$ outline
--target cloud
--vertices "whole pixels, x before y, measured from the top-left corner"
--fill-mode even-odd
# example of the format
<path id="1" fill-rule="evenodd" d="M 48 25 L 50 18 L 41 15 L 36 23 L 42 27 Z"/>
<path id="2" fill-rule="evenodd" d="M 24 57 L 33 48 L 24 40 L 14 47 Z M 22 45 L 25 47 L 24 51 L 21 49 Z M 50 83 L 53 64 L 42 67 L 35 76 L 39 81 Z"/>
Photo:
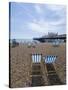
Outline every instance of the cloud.
<path id="1" fill-rule="evenodd" d="M 26 4 L 16 4 L 18 5 L 14 4 L 13 7 L 12 11 L 11 14 L 12 12 L 11 19 L 11 24 L 12 34 L 15 38 L 15 36 L 18 37 L 32 37 L 39 36 L 43 34 L 47 34 L 48 32 L 52 32 L 65 33 L 66 29 L 66 7 L 62 5 L 57 5 L 41 4 L 28 4 L 24 3 Z"/>
<path id="2" fill-rule="evenodd" d="M 33 21 L 28 23 L 28 28 L 33 31 L 36 32 L 46 33 L 51 32 L 56 32 L 65 33 L 65 28 L 66 30 L 65 26 L 66 28 L 66 18 L 65 17 L 66 13 L 65 9 L 66 11 L 65 6 L 59 5 L 43 5 L 43 6 L 39 4 L 40 5 L 35 5 L 35 9 L 39 16 L 38 15 L 38 19 L 36 18 L 32 20 Z"/>
<path id="3" fill-rule="evenodd" d="M 60 17 L 60 18 L 64 18 L 62 17 L 66 18 L 64 17 L 66 14 L 66 7 L 61 5 L 48 5 L 46 6 L 49 11 L 53 13 L 51 14 L 53 14 Z"/>
<path id="4" fill-rule="evenodd" d="M 37 13 L 41 14 L 42 12 L 42 7 L 41 9 L 40 5 L 35 5 L 34 7 Z"/>
<path id="5" fill-rule="evenodd" d="M 33 31 L 38 32 L 42 32 L 42 34 L 45 30 L 45 25 L 43 24 L 45 24 L 43 20 L 39 21 L 34 20 L 36 21 L 28 23 L 28 28 L 32 30 Z"/>
<path id="6" fill-rule="evenodd" d="M 47 33 L 46 34 L 49 32 L 60 32 L 62 29 L 62 33 L 63 33 L 63 29 L 65 29 L 65 24 L 63 19 L 62 21 L 62 19 L 57 22 L 55 21 L 49 22 L 42 19 L 42 20 L 31 22 L 28 23 L 28 28 L 35 32 Z M 64 30 L 64 32 L 65 32 L 65 31 Z"/>
<path id="7" fill-rule="evenodd" d="M 56 11 L 60 11 L 66 8 L 64 7 L 66 6 L 58 5 L 47 5 L 47 9 L 48 8 L 51 10 Z"/>
<path id="8" fill-rule="evenodd" d="M 34 6 L 36 14 L 38 17 L 37 19 L 41 19 L 39 18 L 51 21 L 56 20 L 56 21 L 62 18 L 65 18 L 66 16 L 65 17 L 66 13 L 66 7 L 62 5 L 53 5 L 49 4 L 51 5 L 47 4 L 49 5 L 45 4 L 47 5 L 43 4 L 38 4 L 34 5 Z"/>

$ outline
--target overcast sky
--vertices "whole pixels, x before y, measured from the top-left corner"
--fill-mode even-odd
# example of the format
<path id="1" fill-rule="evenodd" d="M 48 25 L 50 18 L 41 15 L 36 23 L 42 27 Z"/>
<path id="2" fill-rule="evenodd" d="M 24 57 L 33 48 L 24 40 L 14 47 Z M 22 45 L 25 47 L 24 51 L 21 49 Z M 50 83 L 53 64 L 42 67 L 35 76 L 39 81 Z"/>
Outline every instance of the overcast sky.
<path id="1" fill-rule="evenodd" d="M 12 3 L 11 4 L 11 17 L 10 15 L 11 23 L 10 21 L 11 25 L 11 38 L 24 39 L 28 38 L 29 39 L 36 37 L 39 37 L 48 33 L 49 32 L 55 32 L 55 33 L 59 32 L 57 33 L 62 34 L 66 33 L 66 6 L 60 5 L 45 4 L 41 4 L 27 3 L 18 3 L 14 2 Z"/>

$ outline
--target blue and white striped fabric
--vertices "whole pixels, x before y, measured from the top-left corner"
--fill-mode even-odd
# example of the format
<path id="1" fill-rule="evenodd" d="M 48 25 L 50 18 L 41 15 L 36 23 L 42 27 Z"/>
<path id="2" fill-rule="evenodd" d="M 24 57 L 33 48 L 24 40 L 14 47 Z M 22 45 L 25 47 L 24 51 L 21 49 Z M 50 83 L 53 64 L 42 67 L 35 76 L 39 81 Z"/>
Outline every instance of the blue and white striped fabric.
<path id="1" fill-rule="evenodd" d="M 41 61 L 41 55 L 39 54 L 33 54 L 32 57 L 32 62 L 35 63 L 40 63 Z"/>
<path id="2" fill-rule="evenodd" d="M 58 56 L 49 55 L 44 57 L 43 58 L 46 64 L 47 63 L 51 63 L 55 62 L 55 61 L 57 57 Z M 32 62 L 35 63 L 40 63 L 41 61 L 41 55 L 39 54 L 33 54 L 32 57 Z"/>
<path id="3" fill-rule="evenodd" d="M 51 63 L 55 62 L 55 61 L 57 57 L 55 56 L 46 56 L 44 59 L 46 64 L 47 63 Z"/>

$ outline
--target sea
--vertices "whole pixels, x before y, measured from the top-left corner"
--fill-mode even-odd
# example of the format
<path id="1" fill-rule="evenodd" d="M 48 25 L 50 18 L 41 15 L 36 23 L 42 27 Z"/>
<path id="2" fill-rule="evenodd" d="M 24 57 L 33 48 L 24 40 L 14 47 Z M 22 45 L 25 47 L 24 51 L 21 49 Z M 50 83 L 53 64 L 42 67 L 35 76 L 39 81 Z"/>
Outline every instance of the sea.
<path id="1" fill-rule="evenodd" d="M 16 42 L 21 43 L 31 43 L 35 41 L 38 42 L 38 41 L 31 39 L 16 39 L 15 38 Z M 10 39 L 10 43 L 13 43 L 11 42 L 15 39 Z"/>

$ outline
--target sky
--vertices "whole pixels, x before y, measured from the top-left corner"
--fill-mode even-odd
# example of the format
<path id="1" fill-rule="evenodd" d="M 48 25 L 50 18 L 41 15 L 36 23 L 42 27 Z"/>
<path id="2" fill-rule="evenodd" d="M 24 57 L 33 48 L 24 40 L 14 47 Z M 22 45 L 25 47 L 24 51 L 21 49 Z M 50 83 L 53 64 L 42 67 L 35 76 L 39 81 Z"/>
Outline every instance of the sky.
<path id="1" fill-rule="evenodd" d="M 58 31 L 58 34 L 65 34 L 66 32 L 66 6 L 63 5 L 47 4 L 31 3 L 26 3 L 16 2 L 12 2 L 10 8 L 10 24 L 11 28 L 10 31 L 12 40 L 13 38 L 18 39 L 31 39 L 36 37 L 40 37 L 44 35 L 47 35 L 48 33 L 49 32 L 53 32 L 57 33 Z"/>

